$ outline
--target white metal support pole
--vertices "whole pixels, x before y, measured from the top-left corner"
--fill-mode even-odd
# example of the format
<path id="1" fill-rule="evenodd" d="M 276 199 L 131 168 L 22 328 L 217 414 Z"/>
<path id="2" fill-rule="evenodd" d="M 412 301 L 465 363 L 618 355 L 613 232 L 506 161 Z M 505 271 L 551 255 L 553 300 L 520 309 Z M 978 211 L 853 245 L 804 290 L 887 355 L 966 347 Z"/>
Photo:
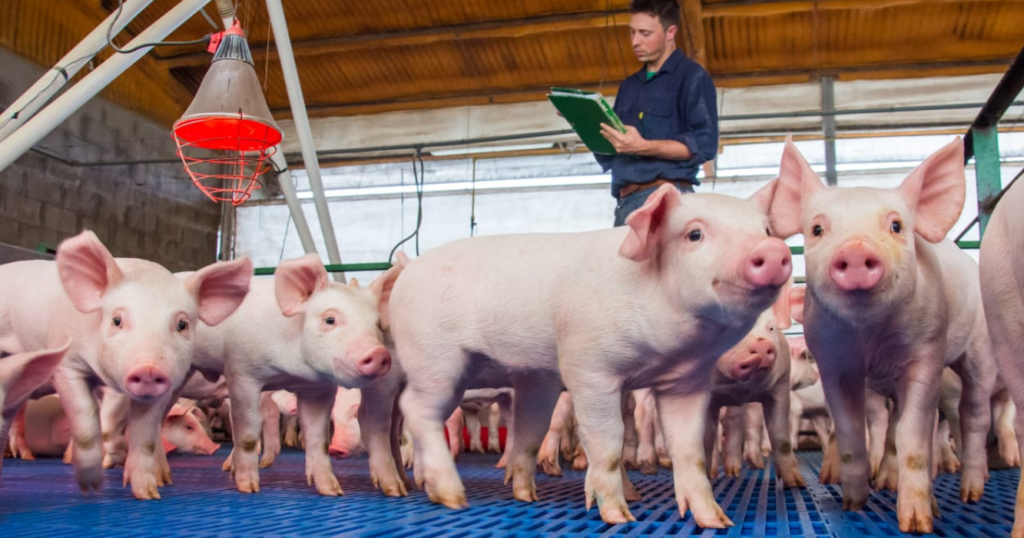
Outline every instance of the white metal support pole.
<path id="1" fill-rule="evenodd" d="M 84 66 L 99 52 L 107 46 L 107 32 L 114 36 L 118 33 L 143 10 L 150 4 L 153 0 L 126 0 L 119 17 L 114 21 L 117 12 L 113 13 L 102 22 L 76 46 L 62 58 L 0 115 L 0 141 L 4 140 L 35 114 L 41 108 Z"/>
<path id="2" fill-rule="evenodd" d="M 298 74 L 283 8 L 280 0 L 266 0 L 270 20 L 292 112 L 306 170 L 309 180 L 320 225 L 323 233 L 330 264 L 340 264 L 341 260 L 336 237 L 324 193 L 319 166 Z M 345 282 L 344 272 L 334 273 L 336 281 Z"/>
<path id="3" fill-rule="evenodd" d="M 5 169 L 110 83 L 151 49 L 144 48 L 128 54 L 116 54 L 109 58 L 47 107 L 0 143 L 0 172 Z M 211 0 L 183 0 L 125 46 L 131 48 L 146 43 L 161 41 L 206 5 Z"/>
<path id="4" fill-rule="evenodd" d="M 283 148 L 279 145 L 275 150 L 272 159 L 277 169 L 282 171 L 276 175 L 279 182 L 297 232 L 306 254 L 317 254 L 317 249 L 297 195 L 283 153 Z"/>

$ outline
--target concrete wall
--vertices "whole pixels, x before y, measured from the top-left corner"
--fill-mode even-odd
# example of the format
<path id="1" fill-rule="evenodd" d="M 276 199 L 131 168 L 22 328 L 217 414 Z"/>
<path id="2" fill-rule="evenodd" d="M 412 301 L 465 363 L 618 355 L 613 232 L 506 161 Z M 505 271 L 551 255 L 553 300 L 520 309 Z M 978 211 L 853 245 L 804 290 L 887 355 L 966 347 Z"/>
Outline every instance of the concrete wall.
<path id="1" fill-rule="evenodd" d="M 42 243 L 54 248 L 64 239 L 84 229 L 92 229 L 115 256 L 146 258 L 162 264 L 172 270 L 195 269 L 215 261 L 217 254 L 217 237 L 220 221 L 220 207 L 207 199 L 192 185 L 179 162 L 166 164 L 99 166 L 70 165 L 35 152 L 29 152 L 0 174 L 0 242 L 35 250 Z M 96 97 L 37 145 L 67 160 L 77 163 L 116 162 L 176 158 L 168 130 L 130 111 Z M 0 48 L 0 110 L 12 102 L 43 73 L 43 69 Z"/>

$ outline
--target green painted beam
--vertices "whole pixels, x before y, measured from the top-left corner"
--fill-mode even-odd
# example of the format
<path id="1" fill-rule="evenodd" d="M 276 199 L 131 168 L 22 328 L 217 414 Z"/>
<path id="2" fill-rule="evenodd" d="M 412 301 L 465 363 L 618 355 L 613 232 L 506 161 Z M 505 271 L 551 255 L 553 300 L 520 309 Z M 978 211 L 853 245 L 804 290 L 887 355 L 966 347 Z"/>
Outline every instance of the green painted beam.
<path id="1" fill-rule="evenodd" d="M 380 262 L 376 263 L 346 264 L 326 265 L 325 268 L 329 273 L 340 272 L 380 271 L 390 269 L 392 265 L 386 262 Z M 258 276 L 263 275 L 273 275 L 277 267 L 264 267 L 254 269 L 254 274 Z"/>
<path id="2" fill-rule="evenodd" d="M 984 128 L 972 128 L 975 159 L 979 224 L 979 237 L 983 237 L 987 224 L 995 205 L 995 198 L 1001 193 L 1000 161 L 998 143 L 998 130 L 996 126 Z"/>

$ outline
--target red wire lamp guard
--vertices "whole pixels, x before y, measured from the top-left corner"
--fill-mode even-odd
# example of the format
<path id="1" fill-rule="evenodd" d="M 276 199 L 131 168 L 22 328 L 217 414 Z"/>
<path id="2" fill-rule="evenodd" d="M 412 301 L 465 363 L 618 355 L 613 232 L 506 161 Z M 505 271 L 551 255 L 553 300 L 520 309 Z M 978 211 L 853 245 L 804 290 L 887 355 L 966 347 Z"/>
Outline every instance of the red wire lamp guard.
<path id="1" fill-rule="evenodd" d="M 273 119 L 265 100 L 256 75 L 248 45 L 239 24 L 236 20 L 232 28 L 214 37 L 209 47 L 217 50 L 211 66 L 187 111 L 172 127 L 172 137 L 177 145 L 177 152 L 194 184 L 213 201 L 229 201 L 234 205 L 240 205 L 249 199 L 253 190 L 260 187 L 259 176 L 271 169 L 270 159 L 282 138 L 282 132 Z"/>

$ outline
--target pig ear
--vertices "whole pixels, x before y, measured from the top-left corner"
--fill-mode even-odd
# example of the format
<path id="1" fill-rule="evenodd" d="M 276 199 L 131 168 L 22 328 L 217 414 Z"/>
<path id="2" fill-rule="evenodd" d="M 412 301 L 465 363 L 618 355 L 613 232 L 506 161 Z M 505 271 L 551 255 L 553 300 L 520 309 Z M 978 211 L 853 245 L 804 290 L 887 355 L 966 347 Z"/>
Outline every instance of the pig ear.
<path id="1" fill-rule="evenodd" d="M 774 234 L 778 237 L 787 238 L 802 231 L 802 203 L 812 195 L 825 188 L 820 179 L 807 162 L 793 142 L 791 136 L 787 136 L 780 167 L 780 173 L 770 207 L 767 213 L 771 222 Z"/>
<path id="2" fill-rule="evenodd" d="M 802 285 L 798 285 L 793 287 L 789 292 L 789 305 L 791 313 L 791 317 L 799 323 L 804 324 L 803 311 L 805 299 L 806 286 Z"/>
<path id="3" fill-rule="evenodd" d="M 58 348 L 33 352 L 21 353 L 0 359 L 0 386 L 3 390 L 3 397 L 0 401 L 0 409 L 13 407 L 26 401 L 34 390 L 46 382 L 57 368 L 72 342 L 69 338 L 62 347 Z"/>
<path id="4" fill-rule="evenodd" d="M 965 200 L 964 150 L 962 141 L 958 136 L 956 139 L 934 153 L 912 171 L 897 189 L 915 212 L 915 222 L 914 231 L 930 242 L 935 243 L 941 241 L 955 224 L 962 212 Z"/>
<path id="5" fill-rule="evenodd" d="M 397 265 L 404 267 L 408 266 L 411 261 L 407 255 L 403 251 L 399 251 L 396 255 Z"/>
<path id="6" fill-rule="evenodd" d="M 220 323 L 235 311 L 247 295 L 253 272 L 252 263 L 248 258 L 243 257 L 232 261 L 214 263 L 190 275 L 185 281 L 186 289 L 197 298 L 199 309 L 199 318 L 210 327 Z"/>
<path id="7" fill-rule="evenodd" d="M 315 292 L 326 290 L 329 284 L 329 278 L 323 263 L 316 254 L 308 254 L 300 258 L 283 262 L 275 273 L 275 292 L 278 304 L 283 314 L 287 317 L 291 317 L 303 312 L 309 299 Z"/>
<path id="8" fill-rule="evenodd" d="M 205 415 L 202 410 L 198 407 L 193 406 L 188 409 L 187 414 L 191 414 L 195 418 L 202 423 L 207 420 Z"/>
<path id="9" fill-rule="evenodd" d="M 772 203 L 779 180 L 776 178 L 755 192 L 748 200 L 754 202 L 760 212 L 767 215 L 771 207 Z"/>
<path id="10" fill-rule="evenodd" d="M 177 446 L 169 442 L 161 436 L 162 443 L 165 451 L 165 453 L 169 453 L 175 450 L 176 450 Z"/>
<path id="11" fill-rule="evenodd" d="M 354 278 L 351 278 L 348 284 L 352 287 L 357 288 L 359 287 L 359 283 L 357 279 L 353 277 Z"/>
<path id="12" fill-rule="evenodd" d="M 183 416 L 188 412 L 188 408 L 180 404 L 175 403 L 170 410 L 165 418 L 165 419 L 169 419 Z"/>
<path id="13" fill-rule="evenodd" d="M 120 282 L 123 276 L 113 257 L 93 232 L 87 230 L 62 242 L 58 248 L 56 258 L 57 268 L 65 291 L 76 309 L 84 313 L 96 312 L 102 305 L 102 298 L 106 291 Z"/>
<path id="14" fill-rule="evenodd" d="M 630 229 L 619 250 L 619 255 L 636 262 L 644 261 L 650 258 L 655 254 L 661 237 L 665 232 L 671 211 L 680 204 L 680 192 L 670 184 L 665 184 L 658 188 L 647 200 L 643 206 L 632 213 L 627 219 L 626 224 Z"/>
<path id="15" fill-rule="evenodd" d="M 777 299 L 772 308 L 776 323 L 776 329 L 780 331 L 788 329 L 792 326 L 790 298 L 790 291 L 792 284 L 792 280 L 789 280 L 782 288 Z"/>
<path id="16" fill-rule="evenodd" d="M 396 282 L 404 267 L 401 265 L 394 265 L 383 274 L 372 282 L 369 287 L 370 291 L 378 298 L 378 308 L 382 329 L 387 330 L 390 325 L 389 306 L 391 293 Z"/>

